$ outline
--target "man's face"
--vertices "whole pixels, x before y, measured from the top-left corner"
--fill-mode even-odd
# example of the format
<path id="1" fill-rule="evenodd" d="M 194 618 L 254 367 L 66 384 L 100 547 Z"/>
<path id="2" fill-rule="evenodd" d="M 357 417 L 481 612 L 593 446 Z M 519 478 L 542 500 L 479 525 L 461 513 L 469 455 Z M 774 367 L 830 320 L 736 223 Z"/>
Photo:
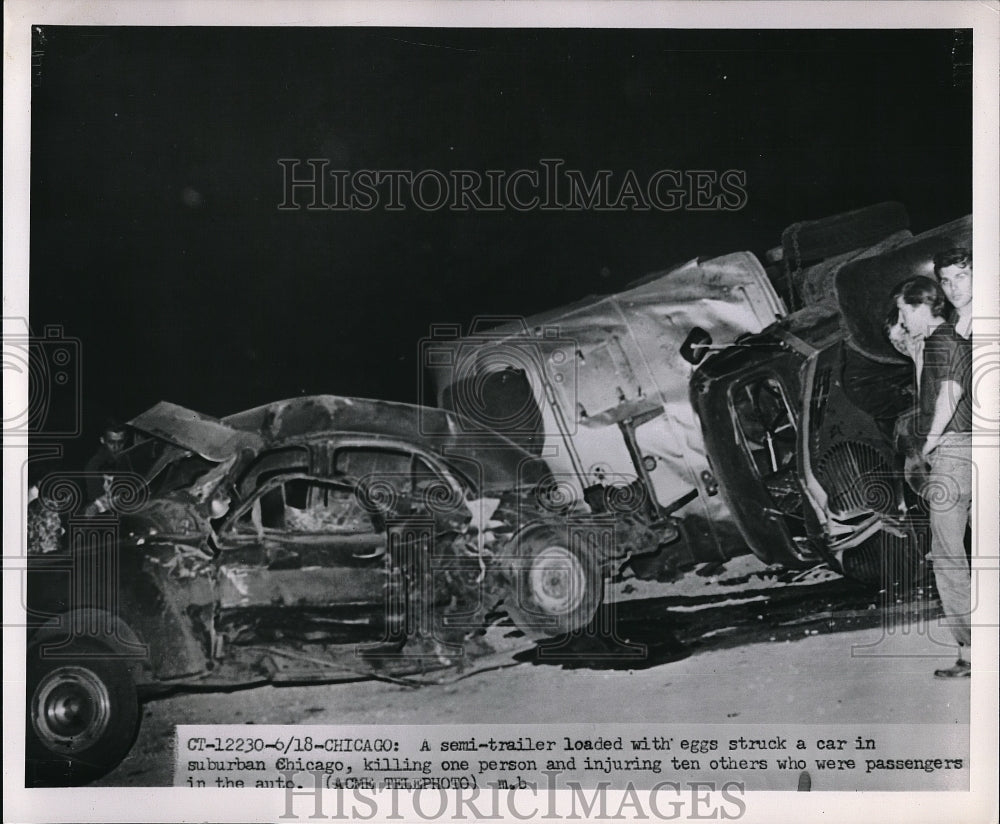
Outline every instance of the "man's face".
<path id="1" fill-rule="evenodd" d="M 897 304 L 900 319 L 907 333 L 912 336 L 926 336 L 928 325 L 932 318 L 929 305 L 922 303 L 914 306 L 905 302 L 902 297 L 898 297 Z"/>
<path id="2" fill-rule="evenodd" d="M 970 262 L 963 266 L 956 264 L 942 268 L 938 276 L 940 285 L 946 296 L 956 309 L 961 309 L 969 305 L 972 299 L 972 266 Z"/>
<path id="3" fill-rule="evenodd" d="M 900 353 L 908 357 L 912 357 L 908 337 L 901 318 L 888 329 L 888 338 L 895 349 Z"/>
<path id="4" fill-rule="evenodd" d="M 107 430 L 101 438 L 102 442 L 113 455 L 118 455 L 125 447 L 126 435 L 124 431 Z"/>

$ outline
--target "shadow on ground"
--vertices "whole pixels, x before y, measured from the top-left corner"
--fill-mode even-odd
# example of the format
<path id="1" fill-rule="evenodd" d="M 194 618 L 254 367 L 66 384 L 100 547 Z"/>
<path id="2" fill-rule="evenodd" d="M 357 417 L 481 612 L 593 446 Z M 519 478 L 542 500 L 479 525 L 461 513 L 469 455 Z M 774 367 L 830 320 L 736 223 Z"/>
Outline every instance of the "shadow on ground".
<path id="1" fill-rule="evenodd" d="M 816 635 L 853 631 L 891 623 L 899 625 L 919 620 L 931 620 L 938 612 L 938 602 L 932 587 L 875 591 L 841 577 L 802 585 L 755 588 L 752 580 L 739 580 L 733 592 L 719 592 L 718 586 L 704 596 L 680 595 L 629 600 L 604 605 L 590 625 L 570 635 L 546 641 L 517 655 L 518 661 L 567 669 L 618 670 L 635 671 L 683 659 L 706 651 L 762 643 L 793 641 Z"/>

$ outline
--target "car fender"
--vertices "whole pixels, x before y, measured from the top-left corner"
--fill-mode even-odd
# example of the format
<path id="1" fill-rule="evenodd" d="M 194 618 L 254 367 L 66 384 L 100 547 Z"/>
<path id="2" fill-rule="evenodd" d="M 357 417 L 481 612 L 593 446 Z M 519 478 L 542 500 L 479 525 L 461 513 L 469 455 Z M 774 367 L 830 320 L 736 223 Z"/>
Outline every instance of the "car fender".
<path id="1" fill-rule="evenodd" d="M 123 587 L 121 607 L 130 618 L 137 632 L 149 642 L 149 661 L 157 681 L 196 677 L 207 672 L 216 643 L 214 624 L 216 605 L 216 564 L 210 553 L 201 547 L 177 541 L 163 541 L 143 547 L 143 559 L 135 578 L 127 588 Z"/>
<path id="2" fill-rule="evenodd" d="M 517 554 L 516 548 L 521 542 L 529 539 L 541 532 L 554 530 L 559 533 L 567 536 L 567 542 L 581 545 L 594 555 L 596 561 L 603 568 L 607 568 L 616 560 L 620 560 L 622 554 L 616 551 L 616 522 L 611 518 L 583 514 L 575 516 L 571 515 L 561 518 L 536 518 L 522 525 L 510 535 L 505 546 L 512 548 L 503 554 Z M 584 537 L 574 540 L 574 534 L 589 533 Z"/>
<path id="3" fill-rule="evenodd" d="M 64 654 L 68 657 L 70 645 L 79 640 L 87 640 L 95 642 L 106 648 L 111 657 L 126 660 L 129 664 L 133 678 L 138 684 L 152 680 L 149 647 L 124 620 L 108 611 L 94 608 L 81 608 L 54 616 L 33 631 L 28 640 L 28 655 L 37 654 L 44 658 L 57 658 Z"/>

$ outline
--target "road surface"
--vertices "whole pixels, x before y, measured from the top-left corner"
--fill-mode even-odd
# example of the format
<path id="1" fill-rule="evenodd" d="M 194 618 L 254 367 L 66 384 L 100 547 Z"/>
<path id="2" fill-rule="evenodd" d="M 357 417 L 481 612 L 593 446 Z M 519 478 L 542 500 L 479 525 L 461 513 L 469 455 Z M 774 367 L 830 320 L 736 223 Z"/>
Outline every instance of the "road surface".
<path id="1" fill-rule="evenodd" d="M 226 692 L 184 692 L 146 702 L 140 734 L 129 756 L 95 786 L 159 786 L 172 784 L 175 724 L 378 724 L 620 722 L 770 724 L 936 723 L 966 725 L 969 720 L 969 682 L 934 679 L 932 669 L 955 660 L 947 630 L 937 625 L 939 606 L 932 590 L 913 587 L 905 592 L 872 592 L 822 569 L 799 573 L 767 568 L 750 555 L 718 568 L 700 568 L 669 584 L 629 579 L 610 586 L 609 599 L 618 639 L 580 638 L 557 650 L 532 650 L 498 661 L 495 668 L 455 681 L 453 672 L 441 674 L 453 683 L 418 687 L 378 681 L 302 686 L 265 686 Z"/>

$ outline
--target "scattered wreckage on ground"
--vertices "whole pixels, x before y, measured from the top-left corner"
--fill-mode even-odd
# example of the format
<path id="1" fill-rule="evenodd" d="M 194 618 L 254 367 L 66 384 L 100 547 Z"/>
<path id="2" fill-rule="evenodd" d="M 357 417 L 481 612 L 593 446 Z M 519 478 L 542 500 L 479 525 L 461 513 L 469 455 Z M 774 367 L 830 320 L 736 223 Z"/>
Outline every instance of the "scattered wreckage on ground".
<path id="1" fill-rule="evenodd" d="M 529 642 L 564 635 L 588 625 L 602 602 L 605 582 L 629 563 L 638 574 L 664 577 L 699 562 L 719 562 L 750 550 L 765 562 L 803 568 L 823 561 L 839 572 L 878 585 L 915 574 L 926 550 L 919 506 L 904 488 L 892 448 L 892 422 L 910 403 L 911 368 L 881 337 L 882 308 L 893 284 L 927 270 L 938 246 L 969 242 L 972 222 L 966 218 L 914 238 L 900 206 L 884 205 L 786 230 L 783 263 L 767 268 L 750 252 L 697 261 L 646 278 L 619 294 L 459 336 L 452 327 L 424 342 L 422 360 L 435 386 L 435 408 L 326 396 L 281 401 L 217 420 L 164 402 L 129 422 L 145 438 L 130 450 L 134 475 L 115 478 L 108 517 L 83 517 L 72 480 L 57 474 L 40 492 L 46 513 L 58 512 L 64 532 L 55 552 L 29 552 L 28 776 L 37 785 L 82 782 L 109 769 L 128 752 L 139 725 L 138 695 L 179 686 L 217 688 L 264 682 L 416 677 L 503 651 L 488 631 L 505 615 Z M 51 523 L 29 534 L 53 537 Z"/>

